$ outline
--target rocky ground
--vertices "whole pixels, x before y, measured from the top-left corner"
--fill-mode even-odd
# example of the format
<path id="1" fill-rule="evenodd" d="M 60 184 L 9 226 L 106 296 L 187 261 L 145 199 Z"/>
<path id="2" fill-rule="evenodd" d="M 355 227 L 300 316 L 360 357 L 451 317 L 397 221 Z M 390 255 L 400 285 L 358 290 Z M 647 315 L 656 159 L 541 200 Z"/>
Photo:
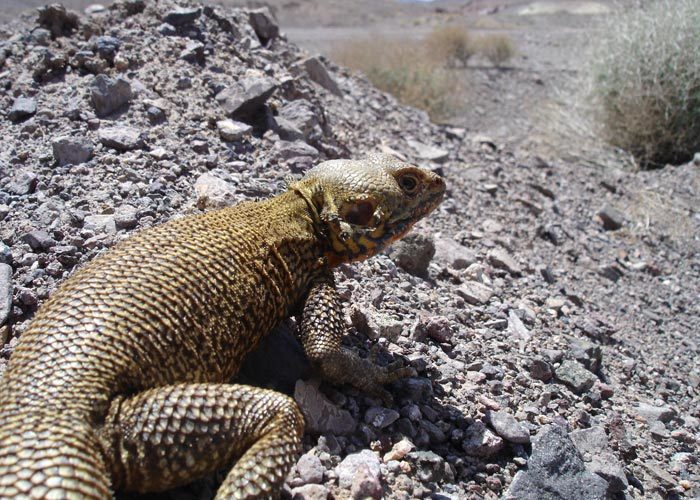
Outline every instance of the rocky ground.
<path id="1" fill-rule="evenodd" d="M 328 386 L 313 379 L 287 323 L 259 347 L 241 376 L 244 381 L 274 387 L 294 395 L 307 417 L 305 452 L 288 478 L 284 495 L 299 498 L 691 498 L 699 495 L 700 373 L 697 362 L 700 327 L 700 214 L 696 202 L 700 187 L 700 161 L 644 174 L 543 158 L 452 126 L 431 124 L 424 113 L 402 106 L 361 78 L 323 58 L 311 57 L 279 35 L 275 22 L 265 13 L 181 3 L 126 0 L 81 18 L 59 9 L 45 10 L 40 22 L 5 28 L 0 48 L 0 222 L 0 372 L 34 312 L 69 273 L 132 232 L 188 213 L 280 192 L 288 178 L 325 159 L 362 156 L 367 151 L 388 151 L 444 174 L 449 195 L 440 208 L 390 253 L 338 270 L 338 282 L 347 305 L 348 345 L 365 354 L 374 343 L 381 347 L 380 364 L 399 358 L 417 368 L 418 376 L 391 386 L 395 404 L 387 406 L 350 389 Z M 162 498 L 211 498 L 217 477 L 157 497 Z"/>

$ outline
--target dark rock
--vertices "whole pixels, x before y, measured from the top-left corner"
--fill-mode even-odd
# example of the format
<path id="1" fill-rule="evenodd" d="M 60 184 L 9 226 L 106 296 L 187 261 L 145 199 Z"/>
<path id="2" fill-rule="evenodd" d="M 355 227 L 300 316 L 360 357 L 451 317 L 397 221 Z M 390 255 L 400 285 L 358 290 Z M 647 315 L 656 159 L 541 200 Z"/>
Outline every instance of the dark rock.
<path id="1" fill-rule="evenodd" d="M 441 456 L 431 451 L 416 451 L 408 454 L 408 459 L 415 463 L 416 469 L 416 475 L 419 480 L 423 482 L 439 482 L 443 480 L 445 473 L 446 462 Z"/>
<path id="2" fill-rule="evenodd" d="M 64 136 L 55 139 L 52 143 L 53 156 L 60 166 L 69 165 L 77 165 L 86 162 L 92 157 L 94 149 L 92 142 L 88 139 L 84 137 L 74 137 Z"/>
<path id="3" fill-rule="evenodd" d="M 265 45 L 270 40 L 279 36 L 279 26 L 268 8 L 260 8 L 262 9 L 251 10 L 249 13 L 249 22 L 257 36 L 261 44 Z"/>
<path id="4" fill-rule="evenodd" d="M 121 40 L 112 36 L 98 36 L 95 42 L 95 52 L 99 54 L 104 59 L 110 62 L 113 62 L 116 55 L 121 46 Z"/>
<path id="5" fill-rule="evenodd" d="M 163 18 L 163 22 L 164 22 L 173 26 L 178 27 L 184 26 L 192 23 L 198 19 L 203 11 L 198 7 L 196 8 L 177 8 L 167 13 Z"/>
<path id="6" fill-rule="evenodd" d="M 594 374 L 589 371 L 582 365 L 576 361 L 570 360 L 564 360 L 559 367 L 555 369 L 555 374 L 558 379 L 573 390 L 577 394 L 581 394 L 591 389 L 598 379 Z"/>
<path id="7" fill-rule="evenodd" d="M 552 378 L 553 374 L 552 368 L 550 364 L 544 360 L 540 359 L 532 359 L 529 364 L 529 371 L 532 378 L 546 382 Z"/>
<path id="8" fill-rule="evenodd" d="M 611 495 L 625 490 L 628 485 L 628 481 L 623 466 L 610 448 L 607 435 L 602 427 L 590 427 L 592 428 L 574 431 L 570 435 L 570 437 L 578 449 L 583 455 L 586 463 L 586 467 L 589 471 L 597 474 L 606 480 L 608 484 L 608 493 Z"/>
<path id="9" fill-rule="evenodd" d="M 366 423 L 370 424 L 379 429 L 385 428 L 394 423 L 399 417 L 399 413 L 392 409 L 380 407 L 370 407 L 365 414 L 364 419 Z"/>
<path id="10" fill-rule="evenodd" d="M 617 282 L 624 274 L 623 270 L 616 264 L 610 265 L 604 265 L 599 268 L 599 273 L 606 278 L 613 282 Z"/>
<path id="11" fill-rule="evenodd" d="M 544 426 L 535 438 L 527 470 L 518 471 L 503 499 L 510 500 L 606 500 L 608 483 L 601 477 L 586 470 L 582 457 L 563 428 L 557 425 Z"/>
<path id="12" fill-rule="evenodd" d="M 609 205 L 605 205 L 597 214 L 600 219 L 605 230 L 617 230 L 623 227 L 625 220 L 625 215 L 620 211 L 613 207 Z"/>
<path id="13" fill-rule="evenodd" d="M 447 265 L 457 270 L 466 269 L 477 261 L 476 254 L 453 239 L 449 238 L 435 238 L 435 250 L 434 261 Z"/>
<path id="14" fill-rule="evenodd" d="M 495 455 L 504 447 L 504 440 L 489 430 L 483 422 L 476 420 L 464 433 L 464 438 L 462 442 L 462 449 L 469 455 L 485 458 L 489 458 Z"/>
<path id="15" fill-rule="evenodd" d="M 227 116 L 247 122 L 255 118 L 262 108 L 267 100 L 277 88 L 278 82 L 266 76 L 256 76 L 243 78 L 234 84 L 220 92 L 215 98 Z"/>
<path id="16" fill-rule="evenodd" d="M 121 77 L 115 78 L 111 78 L 101 73 L 95 77 L 91 84 L 91 99 L 97 115 L 101 117 L 106 116 L 126 106 L 132 98 L 132 91 L 131 84 L 125 79 Z"/>
<path id="17" fill-rule="evenodd" d="M 402 379 L 397 391 L 406 401 L 417 402 L 424 401 L 433 396 L 433 389 L 431 381 L 425 378 L 412 377 L 410 378 Z"/>
<path id="18" fill-rule="evenodd" d="M 14 102 L 7 115 L 8 119 L 13 122 L 18 122 L 33 116 L 37 110 L 37 104 L 35 98 L 19 97 L 14 100 Z"/>
<path id="19" fill-rule="evenodd" d="M 142 148 L 144 144 L 142 139 L 140 130 L 132 127 L 119 125 L 117 126 L 101 128 L 98 133 L 99 140 L 105 147 L 112 148 L 120 152 L 128 151 Z"/>
<path id="20" fill-rule="evenodd" d="M 203 64 L 205 60 L 205 45 L 199 41 L 193 40 L 189 40 L 184 48 L 180 54 L 180 58 L 184 60 L 192 63 Z M 189 88 L 188 86 L 183 88 Z"/>
<path id="21" fill-rule="evenodd" d="M 12 309 L 13 286 L 12 281 L 12 269 L 8 264 L 0 264 L 0 326 L 4 325 L 9 316 Z"/>
<path id="22" fill-rule="evenodd" d="M 35 252 L 47 250 L 56 244 L 56 242 L 49 233 L 43 230 L 34 230 L 22 236 L 23 241 L 29 245 Z"/>
<path id="23" fill-rule="evenodd" d="M 487 286 L 481 283 L 474 281 L 468 281 L 455 289 L 455 292 L 467 302 L 472 305 L 480 305 L 488 303 L 493 295 L 493 291 Z"/>
<path id="24" fill-rule="evenodd" d="M 526 444 L 530 443 L 530 434 L 528 430 L 511 415 L 503 411 L 488 411 L 486 414 L 486 419 L 498 435 L 502 437 L 508 441 L 513 443 Z"/>
<path id="25" fill-rule="evenodd" d="M 342 93 L 335 79 L 331 76 L 323 63 L 318 56 L 314 56 L 302 60 L 295 64 L 293 68 L 298 72 L 305 72 L 310 79 L 332 93 L 338 96 L 342 96 Z"/>
<path id="26" fill-rule="evenodd" d="M 333 405 L 318 389 L 318 384 L 299 380 L 295 387 L 294 398 L 300 408 L 305 419 L 307 432 L 319 434 L 328 433 L 332 433 L 337 435 L 348 434 L 354 430 L 355 426 L 355 421 L 350 413 Z"/>
<path id="27" fill-rule="evenodd" d="M 65 35 L 69 35 L 79 27 L 79 16 L 75 12 L 69 11 L 61 4 L 52 4 L 39 8 L 39 14 L 36 22 L 43 27 L 49 29 L 53 38 Z"/>
<path id="28" fill-rule="evenodd" d="M 416 276 L 422 277 L 426 277 L 428 267 L 435 253 L 435 245 L 431 236 L 418 233 L 408 234 L 403 240 L 396 243 L 389 249 L 388 254 L 396 264 L 407 272 Z"/>

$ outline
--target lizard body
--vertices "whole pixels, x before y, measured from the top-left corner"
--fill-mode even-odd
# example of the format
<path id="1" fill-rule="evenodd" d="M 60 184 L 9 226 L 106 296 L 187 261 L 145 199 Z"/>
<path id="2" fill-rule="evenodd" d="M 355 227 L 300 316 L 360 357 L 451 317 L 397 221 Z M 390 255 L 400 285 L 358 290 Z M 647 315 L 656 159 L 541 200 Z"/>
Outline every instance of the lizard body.
<path id="1" fill-rule="evenodd" d="M 410 374 L 410 368 L 378 367 L 340 347 L 343 325 L 331 271 L 336 265 L 369 257 L 407 232 L 411 225 L 435 208 L 444 194 L 444 182 L 436 175 L 381 154 L 358 161 L 336 160 L 320 164 L 279 196 L 180 219 L 134 234 L 69 277 L 39 310 L 16 346 L 0 386 L 0 498 L 108 498 L 114 490 L 163 491 L 229 466 L 230 470 L 216 498 L 274 496 L 298 456 L 304 423 L 296 404 L 288 397 L 273 391 L 227 383 L 238 371 L 245 355 L 284 318 L 300 313 L 299 341 L 321 375 L 336 383 L 349 383 L 378 395 L 387 395 L 380 385 Z"/>

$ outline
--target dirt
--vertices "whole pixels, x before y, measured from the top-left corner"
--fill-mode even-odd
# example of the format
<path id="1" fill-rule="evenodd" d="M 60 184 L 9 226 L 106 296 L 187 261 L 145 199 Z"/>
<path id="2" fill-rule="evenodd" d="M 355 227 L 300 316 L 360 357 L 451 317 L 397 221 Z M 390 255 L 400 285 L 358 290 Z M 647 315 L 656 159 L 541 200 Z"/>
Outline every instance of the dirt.
<path id="1" fill-rule="evenodd" d="M 347 345 L 365 355 L 374 343 L 384 348 L 379 361 L 403 360 L 416 368 L 419 376 L 391 387 L 396 402 L 388 407 L 353 390 L 309 383 L 304 357 L 287 329 L 278 330 L 253 356 L 242 380 L 295 394 L 316 393 L 352 423 L 349 433 L 307 432 L 304 455 L 287 479 L 284 496 L 348 498 L 361 495 L 338 479 L 348 458 L 364 460 L 368 472 L 356 472 L 376 498 L 544 498 L 540 483 L 564 498 L 694 498 L 699 489 L 700 373 L 698 366 L 700 323 L 700 211 L 700 162 L 648 172 L 631 171 L 587 148 L 583 138 L 568 145 L 558 140 L 551 108 L 566 102 L 583 67 L 583 53 L 601 14 L 612 2 L 460 2 L 410 3 L 270 1 L 289 40 L 274 38 L 263 48 L 247 23 L 247 14 L 218 7 L 175 32 L 162 31 L 161 18 L 174 4 L 160 1 L 140 13 L 129 13 L 124 4 L 81 21 L 81 29 L 55 38 L 42 37 L 30 15 L 0 30 L 0 131 L 5 139 L 0 154 L 0 262 L 11 269 L 9 318 L 0 326 L 2 370 L 36 309 L 72 271 L 136 230 L 197 210 L 203 205 L 193 185 L 211 175 L 225 192 L 221 203 L 272 195 L 283 188 L 285 179 L 325 159 L 362 156 L 367 151 L 392 151 L 445 175 L 449 193 L 441 207 L 390 253 L 338 270 L 338 284 L 349 315 Z M 462 112 L 447 124 L 431 124 L 424 113 L 402 106 L 350 71 L 323 60 L 341 95 L 314 82 L 294 64 L 307 54 L 293 44 L 330 55 L 335 44 L 377 32 L 421 37 L 436 25 L 463 19 L 477 32 L 505 32 L 515 40 L 519 53 L 507 68 L 497 69 L 478 61 L 458 72 L 471 87 Z M 225 116 L 214 95 L 246 76 L 263 74 L 284 82 L 251 121 L 255 131 L 233 141 L 223 140 L 215 124 Z M 100 73 L 130 81 L 134 96 L 115 112 L 99 117 L 90 96 L 93 79 Z M 62 165 L 52 144 L 64 135 L 94 149 L 89 158 Z M 164 494 L 160 498 L 211 498 L 219 476 Z M 100 132 L 115 126 L 136 129 L 139 140 L 127 148 L 115 147 Z M 123 41 L 115 54 L 75 57 L 79 50 L 94 49 L 100 33 Z M 11 119 L 9 111 L 21 96 L 35 101 L 36 110 Z M 541 470 L 540 442 L 551 444 L 550 469 Z M 408 440 L 413 450 L 395 459 L 387 453 L 401 449 Z M 309 463 L 318 464 L 322 477 L 309 481 Z M 47 230 L 49 243 L 37 244 L 37 230 Z M 128 226 L 108 223 L 130 215 Z M 311 114 L 294 113 L 299 104 Z M 567 490 L 567 484 L 591 485 Z"/>

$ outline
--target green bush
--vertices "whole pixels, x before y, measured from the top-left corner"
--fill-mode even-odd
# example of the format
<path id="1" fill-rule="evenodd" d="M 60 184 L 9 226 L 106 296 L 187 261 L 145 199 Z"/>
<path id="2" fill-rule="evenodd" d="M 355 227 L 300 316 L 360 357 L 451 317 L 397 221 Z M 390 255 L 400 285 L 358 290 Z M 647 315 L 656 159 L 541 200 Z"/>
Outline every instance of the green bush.
<path id="1" fill-rule="evenodd" d="M 616 15 L 606 23 L 592 61 L 593 91 L 604 138 L 610 143 L 631 153 L 642 168 L 650 168 L 689 161 L 700 148 L 700 2 L 696 0 L 654 0 L 641 8 L 637 7 Z"/>

